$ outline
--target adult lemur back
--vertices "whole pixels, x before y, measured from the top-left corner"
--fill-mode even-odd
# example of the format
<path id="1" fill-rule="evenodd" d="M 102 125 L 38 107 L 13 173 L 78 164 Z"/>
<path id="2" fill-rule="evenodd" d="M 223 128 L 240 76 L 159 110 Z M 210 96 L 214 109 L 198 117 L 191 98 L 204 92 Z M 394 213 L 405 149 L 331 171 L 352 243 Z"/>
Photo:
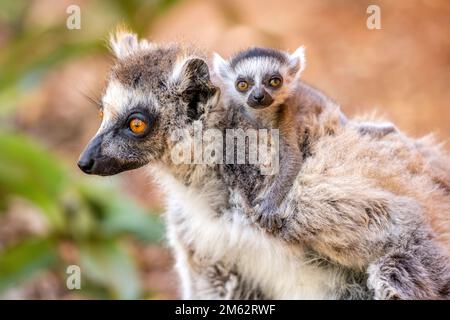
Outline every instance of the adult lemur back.
<path id="1" fill-rule="evenodd" d="M 175 164 L 172 150 L 194 138 L 190 134 L 173 136 L 174 131 L 193 132 L 192 125 L 201 124 L 205 128 L 216 128 L 222 133 L 228 128 L 253 126 L 243 114 L 223 103 L 217 86 L 211 82 L 207 65 L 201 55 L 190 49 L 173 44 L 161 45 L 138 41 L 136 35 L 120 32 L 111 40 L 111 46 L 118 59 L 108 78 L 108 84 L 102 99 L 104 116 L 99 130 L 81 156 L 78 164 L 83 171 L 90 174 L 108 175 L 150 164 L 153 173 L 166 188 L 168 196 L 168 236 L 175 253 L 185 298 L 266 298 L 270 299 L 329 298 L 443 298 L 449 295 L 449 273 L 446 258 L 434 241 L 434 235 L 423 220 L 428 212 L 449 210 L 450 206 L 448 194 L 428 176 L 426 158 L 395 135 L 388 135 L 382 139 L 372 139 L 340 124 L 340 109 L 310 110 L 302 120 L 308 135 L 303 148 L 308 151 L 294 184 L 282 204 L 282 227 L 271 233 L 255 224 L 247 215 L 235 185 L 242 185 L 250 178 L 255 181 L 255 193 L 262 192 L 271 182 L 261 175 L 258 167 L 249 165 L 247 170 L 240 170 L 240 165 L 228 166 L 213 164 Z"/>

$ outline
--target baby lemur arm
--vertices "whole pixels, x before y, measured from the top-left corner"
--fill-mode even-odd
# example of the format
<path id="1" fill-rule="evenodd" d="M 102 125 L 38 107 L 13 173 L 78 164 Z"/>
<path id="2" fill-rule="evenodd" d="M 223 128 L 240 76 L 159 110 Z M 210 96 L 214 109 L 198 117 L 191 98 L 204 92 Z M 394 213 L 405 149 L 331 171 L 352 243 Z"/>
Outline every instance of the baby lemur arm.
<path id="1" fill-rule="evenodd" d="M 282 228 L 282 216 L 279 211 L 280 206 L 286 195 L 292 187 L 294 181 L 301 167 L 301 161 L 302 157 L 299 146 L 295 137 L 286 136 L 288 137 L 281 137 L 280 150 L 280 163 L 279 170 L 270 186 L 254 201 L 254 215 L 253 220 L 263 228 L 270 232 L 274 231 L 275 228 Z"/>
<path id="2" fill-rule="evenodd" d="M 399 132 L 395 125 L 389 122 L 368 122 L 370 121 L 358 122 L 349 120 L 342 112 L 340 115 L 340 122 L 342 126 L 351 126 L 355 128 L 361 135 L 368 135 L 374 138 L 382 138 L 387 135 L 393 133 L 397 133 Z M 313 95 L 317 93 L 317 90 L 313 91 L 310 91 L 309 95 Z"/>
<path id="3" fill-rule="evenodd" d="M 398 133 L 398 129 L 391 123 L 387 122 L 379 123 L 364 122 L 356 124 L 356 126 L 357 130 L 363 135 L 369 135 L 375 138 L 382 138 L 387 135 L 393 133 Z"/>

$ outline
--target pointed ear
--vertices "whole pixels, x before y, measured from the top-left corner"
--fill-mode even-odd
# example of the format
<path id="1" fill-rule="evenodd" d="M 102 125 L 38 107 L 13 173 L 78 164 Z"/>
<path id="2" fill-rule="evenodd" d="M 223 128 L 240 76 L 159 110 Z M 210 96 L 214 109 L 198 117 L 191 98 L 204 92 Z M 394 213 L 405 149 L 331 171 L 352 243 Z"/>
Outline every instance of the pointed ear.
<path id="1" fill-rule="evenodd" d="M 140 50 L 150 48 L 151 44 L 144 40 L 139 41 L 137 35 L 128 31 L 123 27 L 119 27 L 115 33 L 111 33 L 109 40 L 109 45 L 112 51 L 118 59 L 123 59 L 132 54 Z"/>
<path id="2" fill-rule="evenodd" d="M 179 89 L 183 92 L 188 91 L 195 88 L 207 88 L 213 85 L 211 84 L 209 69 L 205 61 L 199 58 L 191 58 L 186 60 L 181 68 L 181 72 L 179 76 Z"/>
<path id="3" fill-rule="evenodd" d="M 298 78 L 305 68 L 306 64 L 305 54 L 305 50 L 304 46 L 300 46 L 300 47 L 296 49 L 294 53 L 292 53 L 289 57 L 289 62 L 291 67 L 292 73 L 296 75 Z"/>
<path id="4" fill-rule="evenodd" d="M 224 59 L 217 53 L 213 53 L 213 67 L 214 73 L 224 79 L 228 76 L 230 69 L 229 63 Z"/>
<path id="5" fill-rule="evenodd" d="M 194 120 L 198 119 L 204 112 L 204 106 L 210 99 L 214 97 L 217 92 L 218 88 L 211 83 L 209 69 L 204 60 L 197 58 L 193 58 L 186 61 L 183 66 L 181 71 L 179 87 L 183 101 L 187 103 L 187 113 L 188 117 Z"/>

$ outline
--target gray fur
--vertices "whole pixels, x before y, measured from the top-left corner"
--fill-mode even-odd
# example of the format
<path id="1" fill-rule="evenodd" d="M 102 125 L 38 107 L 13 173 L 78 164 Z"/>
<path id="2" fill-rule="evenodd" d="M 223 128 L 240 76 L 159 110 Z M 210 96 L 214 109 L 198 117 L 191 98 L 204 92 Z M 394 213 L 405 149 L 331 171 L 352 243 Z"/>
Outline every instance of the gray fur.
<path id="1" fill-rule="evenodd" d="M 241 109 L 257 127 L 270 128 L 276 128 L 280 130 L 280 156 L 281 170 L 271 184 L 270 188 L 249 204 L 254 210 L 254 221 L 270 231 L 282 226 L 281 217 L 278 211 L 282 202 L 290 188 L 301 167 L 303 158 L 308 154 L 308 150 L 300 150 L 308 146 L 308 132 L 304 131 L 302 126 L 304 122 L 301 118 L 312 112 L 318 114 L 327 108 L 332 108 L 336 105 L 323 94 L 317 90 L 305 84 L 300 82 L 299 78 L 304 66 L 303 50 L 300 51 L 300 56 L 294 57 L 283 51 L 263 48 L 252 48 L 240 52 L 233 56 L 229 61 L 225 61 L 216 54 L 214 61 L 216 73 L 219 77 L 225 92 L 225 98 L 232 107 Z M 380 138 L 397 130 L 390 124 L 377 125 L 369 122 L 359 123 L 352 122 L 353 126 L 362 134 L 367 134 L 376 138 Z M 269 96 L 263 100 L 269 102 L 257 107 L 253 104 L 252 93 L 261 91 Z M 241 79 L 245 79 L 251 86 L 246 92 L 238 92 L 233 85 Z M 273 74 L 283 80 L 282 85 L 275 89 L 270 87 L 267 82 Z M 341 113 L 342 124 L 347 124 L 349 120 Z"/>
<path id="2" fill-rule="evenodd" d="M 171 161 L 170 152 L 175 145 L 169 136 L 174 129 L 189 128 L 193 122 L 201 122 L 205 128 L 236 128 L 257 127 L 258 123 L 239 108 L 232 108 L 219 97 L 219 90 L 210 80 L 206 65 L 197 54 L 177 46 L 171 46 L 173 64 L 164 62 L 161 47 L 127 43 L 123 49 L 119 38 L 113 47 L 120 61 L 110 78 L 105 97 L 105 118 L 98 134 L 103 140 L 97 153 L 121 164 L 126 171 L 128 162 L 151 163 L 154 173 L 168 192 L 168 236 L 177 260 L 177 269 L 182 280 L 184 298 L 318 298 L 362 299 L 371 298 L 433 299 L 449 297 L 449 279 L 448 258 L 438 245 L 434 234 L 425 220 L 426 213 L 435 210 L 449 211 L 450 205 L 448 194 L 428 171 L 427 160 L 431 157 L 396 135 L 389 134 L 378 139 L 373 139 L 344 124 L 339 108 L 322 95 L 311 95 L 308 87 L 297 96 L 301 107 L 295 118 L 300 127 L 298 138 L 301 166 L 278 210 L 281 228 L 271 228 L 255 223 L 246 201 L 267 193 L 275 177 L 262 175 L 258 167 L 253 165 L 176 165 Z M 138 140 L 122 135 L 118 121 L 139 106 L 148 110 L 155 118 L 154 129 Z M 106 166 L 95 168 L 94 174 L 110 174 Z M 281 156 L 295 157 L 289 148 L 283 148 Z M 425 148 L 434 158 L 437 153 Z"/>

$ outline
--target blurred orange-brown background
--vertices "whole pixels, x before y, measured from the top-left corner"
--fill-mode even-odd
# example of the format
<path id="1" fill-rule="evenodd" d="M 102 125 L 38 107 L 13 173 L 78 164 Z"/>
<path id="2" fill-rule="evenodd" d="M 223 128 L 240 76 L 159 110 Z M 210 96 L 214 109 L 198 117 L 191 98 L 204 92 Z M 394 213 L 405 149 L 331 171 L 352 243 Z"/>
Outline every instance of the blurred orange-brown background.
<path id="1" fill-rule="evenodd" d="M 0 5 L 0 125 L 3 130 L 28 137 L 39 144 L 67 169 L 74 178 L 94 183 L 101 179 L 117 186 L 120 194 L 124 194 L 151 214 L 160 214 L 163 208 L 162 195 L 142 168 L 113 178 L 82 177 L 76 167 L 77 157 L 99 125 L 96 109 L 86 96 L 98 98 L 101 94 L 105 76 L 113 61 L 105 46 L 108 33 L 119 23 L 124 22 L 143 37 L 159 42 L 170 41 L 191 42 L 210 53 L 216 51 L 225 56 L 250 46 L 266 46 L 292 51 L 302 44 L 306 47 L 307 66 L 302 78 L 338 102 L 349 117 L 376 111 L 408 134 L 417 137 L 432 132 L 443 142 L 450 136 L 450 2 L 445 0 L 412 0 L 396 1 L 290 0 L 204 1 L 200 0 L 158 1 L 72 1 L 40 0 L 36 1 L 6 1 Z M 89 287 L 101 289 L 70 291 L 65 288 L 65 275 L 60 271 L 66 263 L 78 263 L 83 250 L 75 233 L 57 240 L 59 266 L 53 265 L 45 266 L 0 288 L 0 298 L 122 298 L 120 285 L 89 276 Z M 177 298 L 177 279 L 172 269 L 173 262 L 164 242 L 146 242 L 125 234 L 118 240 L 135 265 L 134 271 L 141 287 L 132 297 L 155 298 Z M 40 239 L 54 232 L 31 201 L 20 202 L 20 195 L 7 201 L 0 216 L 0 267 L 2 252 L 14 253 L 15 246 L 32 237 Z M 79 5 L 81 16 L 81 29 L 68 30 L 65 25 L 69 15 L 66 11 L 71 4 Z M 378 5 L 381 11 L 381 29 L 370 30 L 366 23 L 370 15 L 367 11 L 368 5 Z M 95 295 L 103 290 L 105 295 Z"/>

